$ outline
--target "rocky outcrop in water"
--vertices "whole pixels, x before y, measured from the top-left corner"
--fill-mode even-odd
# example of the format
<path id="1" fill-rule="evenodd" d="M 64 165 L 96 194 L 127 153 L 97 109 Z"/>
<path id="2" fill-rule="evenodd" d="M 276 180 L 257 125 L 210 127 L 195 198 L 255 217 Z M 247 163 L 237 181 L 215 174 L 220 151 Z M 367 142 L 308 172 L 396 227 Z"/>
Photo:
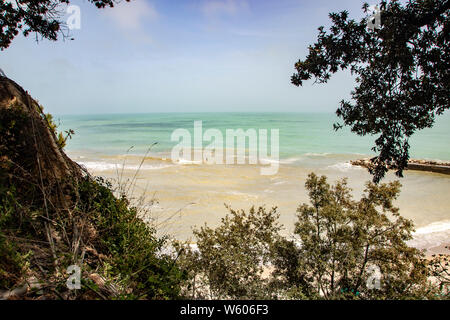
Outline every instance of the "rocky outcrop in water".
<path id="1" fill-rule="evenodd" d="M 433 161 L 412 159 L 408 161 L 408 167 L 405 169 L 408 170 L 423 171 L 444 174 L 450 174 L 450 163 Z M 352 165 L 359 166 L 370 169 L 374 166 L 369 157 L 364 159 L 356 160 L 351 162 Z"/>

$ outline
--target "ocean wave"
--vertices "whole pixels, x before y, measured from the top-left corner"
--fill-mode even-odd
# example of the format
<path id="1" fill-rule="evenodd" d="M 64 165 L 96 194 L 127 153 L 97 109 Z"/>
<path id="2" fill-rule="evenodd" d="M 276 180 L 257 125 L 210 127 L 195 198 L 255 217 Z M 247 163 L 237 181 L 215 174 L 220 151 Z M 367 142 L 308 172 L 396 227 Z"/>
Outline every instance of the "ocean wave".
<path id="1" fill-rule="evenodd" d="M 275 164 L 279 164 L 282 162 L 278 159 L 264 158 L 260 158 L 259 160 L 259 164 L 264 165 Z"/>
<path id="2" fill-rule="evenodd" d="M 434 233 L 439 232 L 449 231 L 450 229 L 450 220 L 446 220 L 446 221 L 435 222 L 428 225 L 424 227 L 418 228 L 415 233 L 417 235 Z"/>
<path id="3" fill-rule="evenodd" d="M 189 164 L 194 164 L 198 165 L 203 164 L 203 161 L 198 161 L 182 159 L 179 159 L 179 160 L 174 163 L 176 163 L 182 165 L 187 165 L 185 164 L 191 165 Z"/>
<path id="4" fill-rule="evenodd" d="M 94 162 L 96 161 L 92 161 L 88 162 L 79 162 L 77 163 L 89 170 L 96 171 L 103 171 L 114 170 L 119 169 L 117 170 L 122 170 L 122 168 L 125 170 L 158 170 L 166 168 L 171 167 L 171 165 L 161 165 L 163 164 L 157 165 L 143 164 L 142 166 L 136 165 L 127 165 L 117 164 L 100 161 Z"/>
<path id="5" fill-rule="evenodd" d="M 112 157 L 120 160 L 127 159 L 133 159 L 139 161 L 143 160 L 142 159 L 146 161 L 148 160 L 153 161 L 166 161 L 171 162 L 172 160 L 166 156 L 151 155 L 149 156 L 141 155 L 121 154 L 114 157 Z"/>
<path id="6" fill-rule="evenodd" d="M 259 164 L 266 165 L 274 163 L 277 164 L 292 164 L 301 160 L 303 159 L 299 157 L 294 157 L 292 158 L 281 159 L 267 158 L 259 158 Z"/>
<path id="7" fill-rule="evenodd" d="M 282 164 L 291 164 L 299 161 L 303 159 L 299 157 L 292 157 L 294 158 L 281 159 L 280 162 Z"/>
<path id="8" fill-rule="evenodd" d="M 413 240 L 408 241 L 408 245 L 420 249 L 427 249 L 440 246 L 446 244 L 450 243 L 450 220 L 445 220 L 443 221 L 435 222 L 423 227 L 417 229 L 413 234 Z"/>
<path id="9" fill-rule="evenodd" d="M 362 168 L 358 166 L 354 166 L 349 162 L 342 162 L 344 163 L 339 163 L 326 167 L 329 169 L 337 170 L 343 172 L 347 172 L 350 170 L 361 170 Z"/>
<path id="10" fill-rule="evenodd" d="M 325 157 L 331 155 L 331 153 L 306 153 L 303 155 L 310 157 Z"/>

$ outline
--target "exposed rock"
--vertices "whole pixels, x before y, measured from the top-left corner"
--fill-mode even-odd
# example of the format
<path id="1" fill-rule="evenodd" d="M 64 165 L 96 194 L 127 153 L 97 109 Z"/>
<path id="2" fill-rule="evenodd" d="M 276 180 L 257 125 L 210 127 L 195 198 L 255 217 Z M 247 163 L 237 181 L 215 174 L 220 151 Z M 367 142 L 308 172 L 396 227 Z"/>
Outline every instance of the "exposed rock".
<path id="1" fill-rule="evenodd" d="M 408 161 L 408 167 L 404 170 L 409 170 L 422 171 L 438 173 L 443 174 L 450 174 L 450 163 L 433 161 L 423 160 L 412 159 Z M 374 165 L 369 157 L 364 159 L 356 160 L 351 162 L 352 165 L 359 166 L 370 169 L 374 167 Z"/>

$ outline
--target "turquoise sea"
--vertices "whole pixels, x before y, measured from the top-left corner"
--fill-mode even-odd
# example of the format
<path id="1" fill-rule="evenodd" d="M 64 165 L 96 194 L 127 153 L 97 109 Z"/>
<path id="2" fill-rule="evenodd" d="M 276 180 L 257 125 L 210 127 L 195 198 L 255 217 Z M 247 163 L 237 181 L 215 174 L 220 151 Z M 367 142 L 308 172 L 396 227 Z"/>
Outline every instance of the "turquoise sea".
<path id="1" fill-rule="evenodd" d="M 280 159 L 288 159 L 307 154 L 345 154 L 372 155 L 371 148 L 375 137 L 358 137 L 347 128 L 334 132 L 333 123 L 340 121 L 334 114 L 314 113 L 155 113 L 153 114 L 116 114 L 59 116 L 60 130 L 74 129 L 76 134 L 66 147 L 70 151 L 76 151 L 97 152 L 112 155 L 125 153 L 132 146 L 131 154 L 144 154 L 151 144 L 158 143 L 152 150 L 153 153 L 168 153 L 176 143 L 170 141 L 171 133 L 178 128 L 184 128 L 193 131 L 194 121 L 202 120 L 204 129 L 213 128 L 221 130 L 225 136 L 225 129 L 280 129 Z M 411 139 L 411 158 L 450 160 L 450 113 L 438 118 L 434 127 L 417 133 Z"/>

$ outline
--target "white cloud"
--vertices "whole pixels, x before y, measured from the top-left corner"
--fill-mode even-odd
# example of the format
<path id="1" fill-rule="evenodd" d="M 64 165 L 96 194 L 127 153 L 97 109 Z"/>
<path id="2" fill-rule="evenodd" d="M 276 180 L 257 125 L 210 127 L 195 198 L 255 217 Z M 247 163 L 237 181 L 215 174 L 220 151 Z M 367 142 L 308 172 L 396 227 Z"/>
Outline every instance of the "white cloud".
<path id="1" fill-rule="evenodd" d="M 235 15 L 241 11 L 248 9 L 248 3 L 243 0 L 224 0 L 220 1 L 218 0 L 213 0 L 211 1 L 207 1 L 202 5 L 201 9 L 205 16 L 210 17 L 221 15 Z"/>
<path id="2" fill-rule="evenodd" d="M 135 0 L 130 2 L 122 1 L 114 6 L 114 8 L 109 8 L 105 9 L 105 15 L 109 18 L 121 28 L 125 30 L 136 30 L 142 28 L 145 22 L 151 22 L 155 21 L 158 17 L 158 13 L 152 4 L 145 0 Z"/>

